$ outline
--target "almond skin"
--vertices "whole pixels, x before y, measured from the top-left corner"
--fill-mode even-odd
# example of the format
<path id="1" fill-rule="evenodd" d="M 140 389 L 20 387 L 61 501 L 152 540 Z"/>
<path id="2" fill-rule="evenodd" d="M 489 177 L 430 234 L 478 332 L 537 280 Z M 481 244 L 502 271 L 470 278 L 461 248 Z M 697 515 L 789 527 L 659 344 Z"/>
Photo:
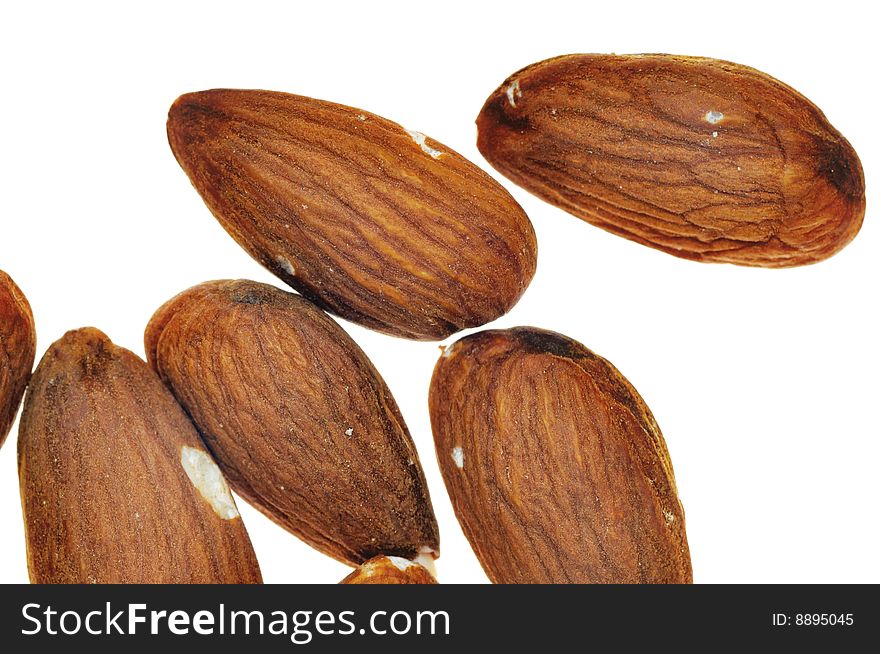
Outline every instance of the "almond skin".
<path id="1" fill-rule="evenodd" d="M 380 555 L 364 563 L 342 580 L 339 584 L 384 584 L 388 585 L 419 584 L 437 584 L 436 580 L 427 569 L 417 563 L 397 557 L 389 557 Z"/>
<path id="2" fill-rule="evenodd" d="M 637 392 L 611 364 L 568 337 L 541 329 L 523 328 L 486 331 L 463 338 L 445 351 L 435 369 L 430 392 L 430 412 L 439 463 L 459 522 L 490 579 L 496 583 L 691 583 L 692 575 L 683 514 L 667 449 L 653 416 Z"/>
<path id="3" fill-rule="evenodd" d="M 207 205 L 229 234 L 257 261 L 323 309 L 369 328 L 411 339 L 438 340 L 464 328 L 482 325 L 506 313 L 518 300 L 534 274 L 536 262 L 536 237 L 527 216 L 507 191 L 482 170 L 446 146 L 367 111 L 305 97 L 267 91 L 213 90 L 182 95 L 171 107 L 167 126 L 169 141 L 176 158 Z"/>
<path id="4" fill-rule="evenodd" d="M 713 59 L 666 55 L 570 55 L 539 62 L 510 76 L 487 100 L 477 120 L 479 150 L 496 169 L 532 193 L 590 223 L 631 240 L 686 259 L 766 267 L 788 267 L 814 263 L 835 254 L 857 235 L 865 212 L 864 176 L 857 153 L 814 104 L 790 87 L 752 68 Z"/>
<path id="5" fill-rule="evenodd" d="M 19 433 L 18 467 L 26 531 L 28 566 L 32 583 L 261 583 L 260 571 L 248 536 L 222 475 L 210 458 L 190 421 L 152 370 L 134 354 L 115 345 L 99 330 L 87 328 L 69 332 L 49 348 L 36 370 L 27 393 Z"/>
<path id="6" fill-rule="evenodd" d="M 0 446 L 2 446 L 12 426 L 33 367 L 36 344 L 36 336 L 33 316 L 29 303 L 15 282 L 4 272 L 0 269 Z"/>
<path id="7" fill-rule="evenodd" d="M 157 311 L 146 330 L 145 343 L 149 361 L 191 417 L 235 491 L 277 523 L 335 559 L 357 565 L 381 553 L 412 559 L 422 553 L 435 557 L 439 551 L 437 526 L 417 452 L 391 392 L 365 354 L 333 320 L 303 297 L 263 284 L 243 280 L 209 282 L 182 292 Z"/>

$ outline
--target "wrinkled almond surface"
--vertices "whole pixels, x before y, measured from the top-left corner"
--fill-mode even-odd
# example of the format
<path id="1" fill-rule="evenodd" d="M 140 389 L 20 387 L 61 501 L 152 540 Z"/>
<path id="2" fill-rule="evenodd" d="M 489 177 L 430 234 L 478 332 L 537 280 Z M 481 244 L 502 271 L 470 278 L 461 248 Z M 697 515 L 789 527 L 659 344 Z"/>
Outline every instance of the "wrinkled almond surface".
<path id="1" fill-rule="evenodd" d="M 510 76 L 487 100 L 477 120 L 480 151 L 495 168 L 536 195 L 599 227 L 637 242 L 687 259 L 768 267 L 785 267 L 812 263 L 831 256 L 852 240 L 860 228 L 865 210 L 864 176 L 857 153 L 815 105 L 790 87 L 752 68 L 713 59 L 665 55 L 570 55 L 539 62 Z"/>
<path id="2" fill-rule="evenodd" d="M 213 90 L 181 95 L 170 109 L 167 126 L 170 145 L 176 158 L 219 222 L 253 258 L 325 310 L 376 330 L 413 339 L 441 339 L 458 330 L 483 324 L 505 314 L 516 302 L 535 273 L 536 237 L 527 216 L 503 187 L 475 165 L 442 144 L 369 112 L 306 97 L 267 91 Z"/>
<path id="3" fill-rule="evenodd" d="M 483 331 L 461 339 L 446 350 L 435 368 L 430 394 L 430 411 L 439 463 L 459 522 L 491 581 L 498 583 L 690 583 L 692 575 L 682 507 L 678 499 L 670 458 L 658 426 L 639 394 L 611 364 L 566 336 L 534 328 Z"/>
<path id="4" fill-rule="evenodd" d="M 30 577 L 33 583 L 260 583 L 260 571 L 246 531 L 225 481 L 181 408 L 148 365 L 129 351 L 116 346 L 99 330 L 88 328 L 70 332 L 51 346 L 39 364 L 28 390 L 19 431 L 19 476 L 26 531 L 27 554 Z"/>
<path id="5" fill-rule="evenodd" d="M 25 297 L 13 280 L 4 272 L 0 270 L 0 447 L 5 440 L 14 420 L 32 369 L 35 355 L 36 339 L 33 315 Z"/>
<path id="6" fill-rule="evenodd" d="M 266 515 L 319 550 L 355 566 L 380 553 L 410 558 L 420 555 L 436 556 L 439 550 L 437 527 L 424 477 L 412 439 L 390 391 L 366 355 L 335 322 L 305 298 L 267 285 L 243 280 L 209 282 L 183 292 L 157 311 L 146 331 L 145 342 L 148 359 L 194 421 L 234 489 Z"/>

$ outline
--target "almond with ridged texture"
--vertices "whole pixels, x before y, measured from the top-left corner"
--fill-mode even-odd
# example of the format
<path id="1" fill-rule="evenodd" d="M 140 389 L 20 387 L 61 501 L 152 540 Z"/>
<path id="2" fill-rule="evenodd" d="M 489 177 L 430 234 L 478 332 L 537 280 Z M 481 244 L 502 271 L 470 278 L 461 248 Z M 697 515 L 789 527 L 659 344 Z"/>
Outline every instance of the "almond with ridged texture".
<path id="1" fill-rule="evenodd" d="M 348 585 L 357 584 L 377 584 L 394 585 L 417 584 L 437 584 L 436 580 L 428 569 L 413 561 L 398 557 L 379 555 L 362 564 L 339 583 Z"/>
<path id="2" fill-rule="evenodd" d="M 14 420 L 32 370 L 35 356 L 36 340 L 34 321 L 29 303 L 15 282 L 4 272 L 0 269 L 0 447 L 4 443 Z"/>
<path id="3" fill-rule="evenodd" d="M 235 491 L 277 523 L 333 558 L 355 565 L 382 553 L 411 559 L 421 555 L 433 559 L 439 551 L 437 526 L 417 452 L 392 394 L 361 348 L 327 315 L 303 297 L 264 284 L 243 280 L 209 282 L 182 292 L 158 310 L 145 331 L 145 347 L 150 362 L 192 418 Z"/>
<path id="4" fill-rule="evenodd" d="M 691 583 L 692 575 L 682 507 L 678 497 L 670 459 L 660 429 L 639 394 L 611 364 L 568 337 L 534 328 L 484 331 L 464 338 L 447 348 L 436 366 L 430 389 L 430 412 L 439 464 L 459 522 L 489 578 L 496 583 Z"/>
<path id="5" fill-rule="evenodd" d="M 373 329 L 410 339 L 439 340 L 461 329 L 485 324 L 507 312 L 516 302 L 535 273 L 536 237 L 527 216 L 506 190 L 482 170 L 441 143 L 363 110 L 305 97 L 269 91 L 213 90 L 182 95 L 170 109 L 167 127 L 169 141 L 176 158 L 218 221 L 252 257 L 324 310 Z"/>
<path id="6" fill-rule="evenodd" d="M 714 59 L 666 55 L 568 55 L 536 63 L 510 76 L 487 100 L 477 120 L 479 150 L 496 169 L 532 193 L 597 226 L 634 241 L 686 259 L 775 268 L 815 263 L 836 253 L 857 235 L 865 212 L 865 179 L 857 153 L 814 104 L 789 86 L 753 68 Z"/>
<path id="7" fill-rule="evenodd" d="M 69 332 L 49 348 L 36 370 L 27 393 L 19 431 L 18 462 L 30 579 L 35 583 L 258 583 L 262 580 L 252 546 L 229 489 L 184 412 L 148 365 L 129 351 L 114 345 L 103 333 L 90 327 Z"/>

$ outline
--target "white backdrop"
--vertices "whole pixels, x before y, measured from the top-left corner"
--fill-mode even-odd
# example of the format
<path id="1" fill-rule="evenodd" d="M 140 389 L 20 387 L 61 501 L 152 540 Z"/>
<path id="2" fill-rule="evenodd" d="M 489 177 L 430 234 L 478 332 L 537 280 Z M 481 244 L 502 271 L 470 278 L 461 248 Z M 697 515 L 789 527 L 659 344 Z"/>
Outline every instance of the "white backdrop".
<path id="1" fill-rule="evenodd" d="M 160 2 L 142 3 L 5 3 L 0 21 L 2 172 L 0 266 L 18 282 L 33 305 L 38 331 L 38 356 L 68 329 L 92 324 L 142 357 L 142 330 L 155 308 L 178 291 L 207 279 L 244 277 L 272 283 L 277 280 L 247 256 L 211 216 L 170 153 L 164 132 L 167 109 L 179 93 L 216 87 L 261 88 L 293 92 L 361 107 L 427 134 L 489 169 L 475 147 L 475 118 L 486 96 L 514 70 L 547 57 L 572 52 L 667 52 L 718 57 L 753 66 L 787 82 L 813 100 L 859 152 L 866 172 L 869 200 L 865 225 L 856 240 L 834 259 L 789 271 L 690 263 L 617 238 L 538 200 L 494 173 L 529 213 L 539 238 L 538 273 L 519 305 L 492 326 L 534 325 L 561 331 L 609 359 L 634 383 L 656 415 L 670 449 L 683 502 L 696 582 L 880 582 L 878 383 L 880 360 L 877 299 L 880 236 L 871 201 L 879 179 L 875 30 L 869 3 L 720 3 L 700 2 L 539 3 L 376 3 Z M 441 582 L 487 581 L 455 520 L 436 464 L 427 411 L 427 391 L 438 345 L 391 338 L 342 322 L 382 372 L 400 404 L 422 458 L 441 530 Z M 267 582 L 337 582 L 349 569 L 311 549 L 238 500 Z M 27 582 L 15 456 L 15 428 L 0 453 L 0 582 Z"/>

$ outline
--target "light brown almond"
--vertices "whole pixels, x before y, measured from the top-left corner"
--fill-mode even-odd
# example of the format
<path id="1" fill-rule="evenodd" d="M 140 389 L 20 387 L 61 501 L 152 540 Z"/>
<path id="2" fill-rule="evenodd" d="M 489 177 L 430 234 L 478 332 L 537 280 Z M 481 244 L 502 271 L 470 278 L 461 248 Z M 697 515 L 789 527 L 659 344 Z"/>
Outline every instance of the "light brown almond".
<path id="1" fill-rule="evenodd" d="M 608 362 L 568 337 L 535 328 L 483 331 L 461 339 L 446 350 L 436 366 L 430 390 L 430 412 L 439 463 L 459 522 L 490 579 L 496 583 L 691 583 L 692 575 L 683 514 L 666 445 L 650 410 L 629 382 Z"/>
<path id="2" fill-rule="evenodd" d="M 482 170 L 441 143 L 363 110 L 305 97 L 268 91 L 214 90 L 181 95 L 170 108 L 167 133 L 173 153 L 214 215 L 228 232 L 257 261 L 322 308 L 344 318 L 382 332 L 413 339 L 441 339 L 461 329 L 485 324 L 507 312 L 518 300 L 534 274 L 536 262 L 536 237 L 527 216 L 507 191 Z"/>
<path id="3" fill-rule="evenodd" d="M 319 550 L 355 566 L 379 554 L 413 558 L 421 554 L 433 559 L 439 552 L 438 531 L 418 454 L 392 394 L 366 355 L 335 322 L 305 298 L 264 284 L 244 280 L 209 282 L 182 292 L 157 311 L 146 330 L 145 343 L 148 359 L 194 421 L 234 490 L 266 515 Z"/>
<path id="4" fill-rule="evenodd" d="M 35 583 L 260 583 L 261 575 L 251 544 L 229 489 L 186 415 L 152 370 L 134 354 L 113 344 L 99 330 L 88 328 L 70 332 L 50 347 L 39 364 L 28 390 L 19 431 L 18 460 L 30 579 Z"/>
<path id="5" fill-rule="evenodd" d="M 813 263 L 835 254 L 856 236 L 865 213 L 865 184 L 861 164 L 853 148 L 814 104 L 786 84 L 749 67 L 714 59 L 665 55 L 570 55 L 539 62 L 513 74 L 489 97 L 477 119 L 480 151 L 495 168 L 532 193 L 599 227 L 634 241 L 683 258 L 751 266 L 784 267 Z"/>

